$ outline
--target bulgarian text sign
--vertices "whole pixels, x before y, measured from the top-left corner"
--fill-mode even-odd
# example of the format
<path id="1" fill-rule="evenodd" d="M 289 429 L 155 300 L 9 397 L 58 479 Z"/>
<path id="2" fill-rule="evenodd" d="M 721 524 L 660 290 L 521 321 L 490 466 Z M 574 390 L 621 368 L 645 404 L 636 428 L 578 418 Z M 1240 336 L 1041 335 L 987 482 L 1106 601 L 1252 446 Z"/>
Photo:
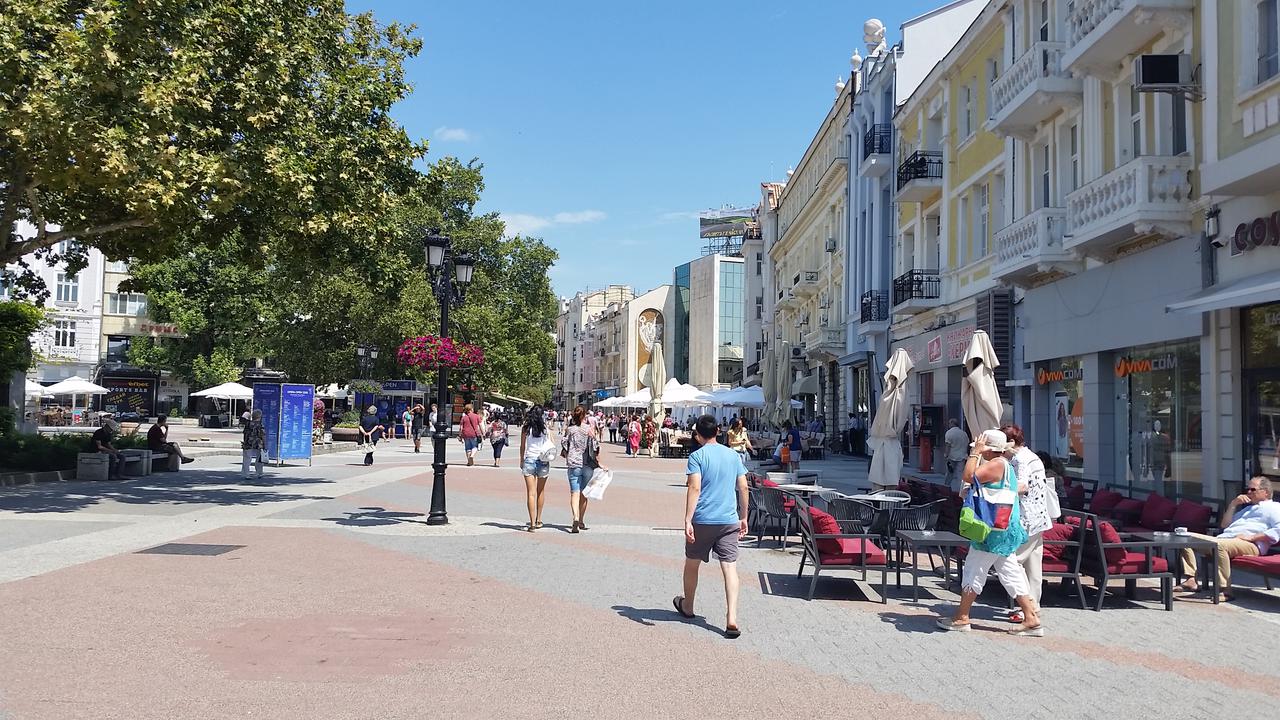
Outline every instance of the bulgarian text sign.
<path id="1" fill-rule="evenodd" d="M 313 403 L 315 394 L 315 386 L 296 384 L 281 384 L 279 443 L 279 459 L 310 459 L 312 455 Z"/>
<path id="2" fill-rule="evenodd" d="M 255 410 L 261 411 L 265 432 L 266 447 L 265 452 L 267 461 L 279 461 L 280 455 L 281 385 L 272 383 L 255 383 L 253 387 L 253 406 Z"/>

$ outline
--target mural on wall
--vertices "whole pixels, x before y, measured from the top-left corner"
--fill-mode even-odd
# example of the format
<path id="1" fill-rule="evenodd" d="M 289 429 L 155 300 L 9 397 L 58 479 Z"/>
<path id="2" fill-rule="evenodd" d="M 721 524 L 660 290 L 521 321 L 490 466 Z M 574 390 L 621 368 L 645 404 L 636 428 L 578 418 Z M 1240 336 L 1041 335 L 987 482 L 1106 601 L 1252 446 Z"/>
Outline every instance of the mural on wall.
<path id="1" fill-rule="evenodd" d="M 663 337 L 664 321 L 661 311 L 651 308 L 643 311 L 639 316 L 637 330 L 637 336 L 639 340 L 637 344 L 636 366 L 638 370 L 638 377 L 642 385 L 648 376 L 648 365 L 651 357 L 654 344 L 661 341 Z"/>

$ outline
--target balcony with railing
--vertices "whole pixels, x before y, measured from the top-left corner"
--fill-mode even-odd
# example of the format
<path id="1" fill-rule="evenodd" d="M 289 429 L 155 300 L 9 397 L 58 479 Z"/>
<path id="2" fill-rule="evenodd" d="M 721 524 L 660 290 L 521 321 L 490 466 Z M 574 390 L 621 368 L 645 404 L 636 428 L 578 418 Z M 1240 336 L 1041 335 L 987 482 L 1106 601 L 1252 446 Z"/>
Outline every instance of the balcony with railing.
<path id="1" fill-rule="evenodd" d="M 859 167 L 859 174 L 863 177 L 880 177 L 887 173 L 892 167 L 893 139 L 893 125 L 888 123 L 870 125 L 863 135 L 863 144 L 862 161 Z"/>
<path id="2" fill-rule="evenodd" d="M 1187 156 L 1146 156 L 1135 159 L 1067 195 L 1067 215 L 1071 227 L 1063 243 L 1064 248 L 1077 254 L 1107 259 L 1124 246 L 1140 239 L 1180 237 L 1191 231 L 1191 158 Z"/>
<path id="3" fill-rule="evenodd" d="M 1024 138 L 1033 136 L 1038 125 L 1068 106 L 1079 106 L 1082 102 L 1083 80 L 1072 77 L 1062 69 L 1061 59 L 1066 43 L 1041 41 L 1036 43 L 1003 73 L 991 86 L 992 113 L 987 125 L 991 131 Z"/>
<path id="4" fill-rule="evenodd" d="M 893 286 L 893 312 L 912 314 L 921 312 L 938 306 L 941 293 L 941 278 L 938 270 L 912 269 L 894 279 Z"/>
<path id="5" fill-rule="evenodd" d="M 813 359 L 823 358 L 832 360 L 844 354 L 845 346 L 845 330 L 829 327 L 820 327 L 804 335 L 804 343 L 805 355 Z"/>
<path id="6" fill-rule="evenodd" d="M 803 271 L 794 275 L 793 282 L 793 291 L 796 296 L 804 298 L 812 297 L 817 294 L 819 287 L 819 273 L 816 271 Z"/>
<path id="7" fill-rule="evenodd" d="M 1010 224 L 995 233 L 996 259 L 991 272 L 994 278 L 1016 286 L 1029 287 L 1079 271 L 1083 266 L 1073 254 L 1063 248 L 1063 240 L 1067 224 L 1065 208 L 1042 208 Z"/>
<path id="8" fill-rule="evenodd" d="M 1062 58 L 1062 67 L 1078 76 L 1095 75 L 1111 78 L 1117 74 L 1116 69 L 1127 61 L 1130 56 L 1145 48 L 1168 28 L 1191 27 L 1195 0 L 1074 0 L 1067 18 L 1067 47 Z"/>
<path id="9" fill-rule="evenodd" d="M 897 172 L 897 200 L 901 202 L 923 202 L 941 193 L 943 169 L 943 152 L 919 150 L 914 152 L 899 165 Z"/>
<path id="10" fill-rule="evenodd" d="M 869 325 L 875 323 L 888 323 L 892 318 L 889 301 L 889 292 L 884 290 L 872 290 L 863 293 L 860 299 L 860 324 Z"/>
<path id="11" fill-rule="evenodd" d="M 790 288 L 785 290 L 779 291 L 776 306 L 778 310 L 793 310 L 801 305 L 802 301 L 795 294 Z"/>

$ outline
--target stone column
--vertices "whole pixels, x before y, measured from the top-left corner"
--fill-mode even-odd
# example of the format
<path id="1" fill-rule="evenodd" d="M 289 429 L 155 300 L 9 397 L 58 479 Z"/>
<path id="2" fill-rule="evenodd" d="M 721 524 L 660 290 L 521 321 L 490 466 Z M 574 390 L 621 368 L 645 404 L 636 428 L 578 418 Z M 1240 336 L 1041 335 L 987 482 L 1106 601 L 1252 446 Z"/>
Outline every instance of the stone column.
<path id="1" fill-rule="evenodd" d="M 1114 352 L 1103 352 L 1085 355 L 1082 359 L 1084 395 L 1085 400 L 1083 438 L 1084 442 L 1084 478 L 1098 480 L 1100 485 L 1123 481 L 1123 471 L 1117 469 L 1115 440 L 1116 412 L 1124 412 L 1123 408 L 1117 410 L 1118 404 L 1114 368 Z"/>

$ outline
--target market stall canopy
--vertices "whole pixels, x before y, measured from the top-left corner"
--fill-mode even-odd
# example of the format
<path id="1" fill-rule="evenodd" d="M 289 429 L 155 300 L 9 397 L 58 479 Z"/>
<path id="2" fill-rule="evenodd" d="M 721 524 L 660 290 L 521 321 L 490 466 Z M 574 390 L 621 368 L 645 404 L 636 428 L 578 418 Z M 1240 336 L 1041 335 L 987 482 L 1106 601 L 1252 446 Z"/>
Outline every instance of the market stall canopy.
<path id="1" fill-rule="evenodd" d="M 340 399 L 350 397 L 347 385 L 330 384 L 316 389 L 316 398 L 327 399 Z"/>
<path id="2" fill-rule="evenodd" d="M 102 394 L 110 392 L 107 388 L 98 385 L 78 376 L 75 376 L 43 389 L 41 394 L 47 396 L 59 395 Z"/>
<path id="3" fill-rule="evenodd" d="M 238 383 L 233 382 L 229 382 L 200 391 L 192 393 L 193 396 L 235 400 L 249 400 L 253 398 L 253 390 Z"/>

